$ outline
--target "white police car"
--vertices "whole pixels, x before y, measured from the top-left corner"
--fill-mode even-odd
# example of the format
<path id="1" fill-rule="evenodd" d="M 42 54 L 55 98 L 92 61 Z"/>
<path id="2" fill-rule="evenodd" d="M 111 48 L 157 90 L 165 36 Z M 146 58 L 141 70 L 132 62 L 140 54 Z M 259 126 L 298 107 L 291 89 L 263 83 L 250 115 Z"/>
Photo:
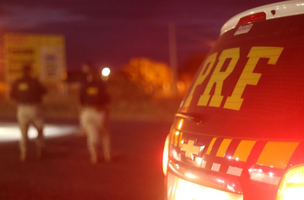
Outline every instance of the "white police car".
<path id="1" fill-rule="evenodd" d="M 165 177 L 167 200 L 291 200 L 304 199 L 304 48 L 304 0 L 292 0 L 268 5 L 256 8 L 240 13 L 229 20 L 223 25 L 220 36 L 201 66 L 176 115 L 165 145 L 163 162 Z"/>

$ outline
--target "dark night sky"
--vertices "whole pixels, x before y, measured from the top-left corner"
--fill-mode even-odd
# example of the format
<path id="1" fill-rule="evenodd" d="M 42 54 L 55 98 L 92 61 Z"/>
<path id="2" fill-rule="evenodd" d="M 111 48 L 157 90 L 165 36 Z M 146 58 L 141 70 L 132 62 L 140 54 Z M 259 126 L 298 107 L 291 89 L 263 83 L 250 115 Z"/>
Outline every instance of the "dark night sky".
<path id="1" fill-rule="evenodd" d="M 229 18 L 238 13 L 256 6 L 277 2 L 276 0 L 255 0 L 251 1 L 239 0 L 213 0 L 215 1 L 194 0 L 190 1 L 180 0 L 159 1 L 155 0 L 111 0 L 109 1 L 99 0 L 1 0 L 0 7 L 0 33 L 13 32 L 39 33 L 56 34 L 63 34 L 66 39 L 66 45 L 67 63 L 68 69 L 72 69 L 79 68 L 84 61 L 90 60 L 99 66 L 107 66 L 115 68 L 128 63 L 129 60 L 134 57 L 146 57 L 157 61 L 169 63 L 168 32 L 168 24 L 176 24 L 178 66 L 190 56 L 196 53 L 208 51 L 213 41 L 217 39 L 221 27 Z"/>

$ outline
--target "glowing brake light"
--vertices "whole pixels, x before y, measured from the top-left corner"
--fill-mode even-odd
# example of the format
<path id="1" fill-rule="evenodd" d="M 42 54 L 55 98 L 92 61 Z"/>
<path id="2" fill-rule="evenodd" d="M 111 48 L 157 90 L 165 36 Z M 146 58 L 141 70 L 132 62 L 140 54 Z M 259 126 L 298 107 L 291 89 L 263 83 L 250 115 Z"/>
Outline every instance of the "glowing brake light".
<path id="1" fill-rule="evenodd" d="M 298 200 L 303 199 L 304 193 L 304 166 L 300 166 L 298 167 L 294 167 L 287 171 L 281 182 L 278 192 L 276 200 Z"/>
<path id="2" fill-rule="evenodd" d="M 258 13 L 257 13 L 250 15 L 240 18 L 240 19 L 236 27 L 240 27 L 239 26 L 255 22 L 260 21 L 266 20 L 266 13 L 264 12 L 260 12 Z"/>
<path id="3" fill-rule="evenodd" d="M 166 139 L 163 152 L 163 172 L 165 176 L 167 173 L 168 160 L 169 152 L 169 134 L 166 138 Z"/>

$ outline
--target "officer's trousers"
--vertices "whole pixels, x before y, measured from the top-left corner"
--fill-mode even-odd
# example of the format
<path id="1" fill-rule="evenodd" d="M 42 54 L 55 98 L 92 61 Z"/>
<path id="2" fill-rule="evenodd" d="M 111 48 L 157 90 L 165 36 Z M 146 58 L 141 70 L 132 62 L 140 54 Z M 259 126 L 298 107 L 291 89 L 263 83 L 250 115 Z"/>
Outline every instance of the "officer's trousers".
<path id="1" fill-rule="evenodd" d="M 107 126 L 108 126 L 107 113 L 105 110 L 92 107 L 84 107 L 81 112 L 80 121 L 81 125 L 83 129 L 87 135 L 87 146 L 90 154 L 91 160 L 92 163 L 96 163 L 98 159 L 99 154 L 98 149 L 99 144 L 100 146 L 100 142 L 102 142 L 104 160 L 109 162 L 111 158 L 110 153 L 110 137 Z"/>
<path id="2" fill-rule="evenodd" d="M 37 153 L 38 156 L 41 156 L 41 152 L 44 144 L 43 127 L 43 120 L 41 112 L 40 106 L 35 104 L 22 104 L 18 105 L 17 113 L 17 117 L 19 125 L 21 132 L 21 137 L 19 147 L 20 145 L 20 159 L 25 161 L 27 152 L 28 134 L 28 130 L 30 125 L 32 124 L 37 130 L 37 137 L 36 141 Z"/>

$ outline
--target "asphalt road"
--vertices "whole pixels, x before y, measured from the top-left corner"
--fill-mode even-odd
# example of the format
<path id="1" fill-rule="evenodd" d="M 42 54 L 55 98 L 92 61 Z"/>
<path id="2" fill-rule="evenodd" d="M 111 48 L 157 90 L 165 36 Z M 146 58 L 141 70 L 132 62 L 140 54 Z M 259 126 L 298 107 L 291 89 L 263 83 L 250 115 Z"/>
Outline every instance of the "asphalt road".
<path id="1" fill-rule="evenodd" d="M 78 136 L 74 133 L 63 136 L 52 138 L 47 138 L 46 142 L 47 148 L 45 156 L 40 160 L 36 158 L 35 151 L 34 140 L 30 142 L 29 158 L 27 162 L 23 163 L 19 161 L 18 141 L 6 142 L 2 142 L 0 137 L 0 200 L 144 200 L 162 200 L 164 195 L 164 190 L 162 168 L 162 151 L 165 138 L 170 128 L 170 122 L 150 121 L 125 121 L 111 121 L 111 129 L 113 162 L 109 163 L 100 162 L 96 165 L 92 165 L 89 161 L 89 156 L 86 147 L 86 138 Z"/>

